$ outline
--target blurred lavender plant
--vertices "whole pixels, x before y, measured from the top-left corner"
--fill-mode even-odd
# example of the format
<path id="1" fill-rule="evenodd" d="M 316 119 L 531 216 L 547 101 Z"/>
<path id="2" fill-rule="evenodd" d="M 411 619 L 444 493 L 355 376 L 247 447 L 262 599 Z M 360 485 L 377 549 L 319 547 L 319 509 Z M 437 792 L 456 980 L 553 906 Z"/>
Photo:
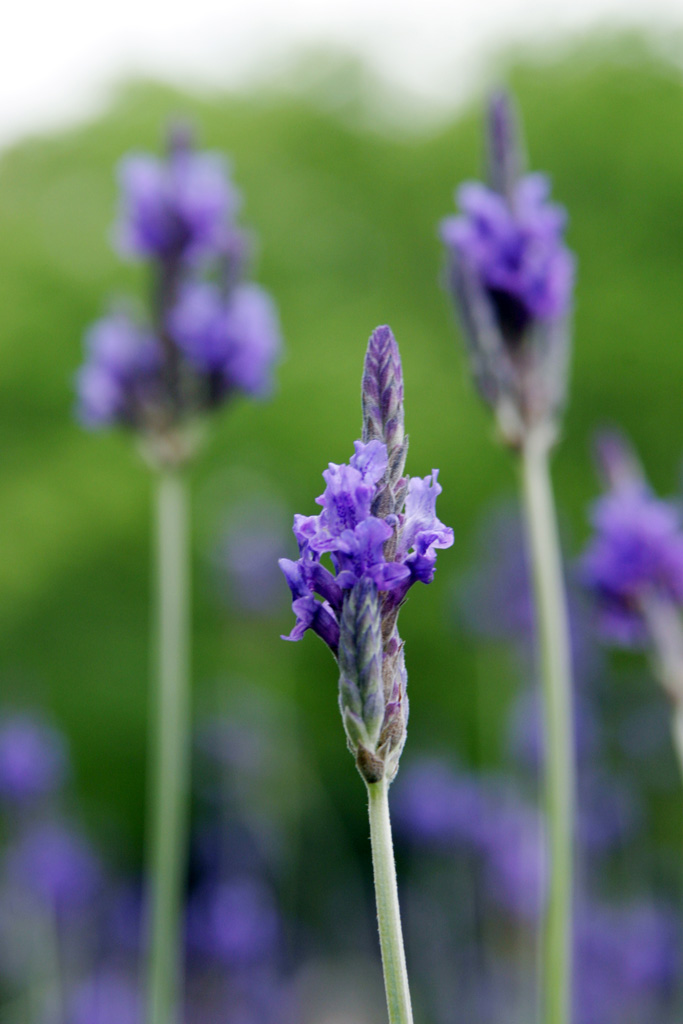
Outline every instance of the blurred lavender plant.
<path id="1" fill-rule="evenodd" d="M 533 1015 L 535 982 L 533 933 L 547 900 L 547 866 L 544 855 L 544 823 L 533 802 L 513 790 L 501 774 L 479 775 L 435 758 L 423 758 L 407 766 L 396 789 L 397 834 L 414 861 L 419 854 L 426 877 L 408 891 L 409 913 L 419 914 L 429 932 L 440 936 L 438 949 L 428 945 L 420 966 L 431 981 L 423 994 L 428 1006 L 437 1007 L 455 976 L 457 997 L 487 1013 L 486 1019 L 515 1024 Z M 608 882 L 609 866 L 599 874 L 584 875 L 574 925 L 573 1019 L 579 1024 L 622 1024 L 627 1020 L 677 1021 L 680 1002 L 675 983 L 682 935 L 675 915 L 666 905 L 634 895 L 620 900 L 602 895 L 595 884 Z M 609 849 L 596 843 L 591 827 L 578 830 L 581 851 L 604 858 Z M 450 1002 L 435 1014 L 439 1024 L 454 1024 L 459 1018 Z M 445 868 L 451 877 L 454 869 L 459 883 L 453 892 L 445 882 Z M 485 931 L 488 948 L 476 951 Z"/>
<path id="2" fill-rule="evenodd" d="M 219 154 L 197 152 L 186 129 L 177 128 L 170 133 L 166 161 L 142 154 L 127 156 L 120 165 L 121 202 L 115 237 L 122 255 L 149 263 L 153 281 L 150 323 L 142 324 L 121 308 L 94 324 L 86 336 L 86 361 L 76 377 L 79 419 L 91 429 L 120 425 L 138 430 L 152 459 L 163 464 L 178 465 L 191 454 L 192 446 L 185 427 L 196 417 L 224 403 L 239 392 L 258 398 L 269 393 L 273 367 L 282 346 L 274 304 L 263 288 L 244 280 L 248 246 L 247 237 L 235 224 L 241 199 L 229 178 L 227 164 Z"/>
<path id="3" fill-rule="evenodd" d="M 363 434 L 348 465 L 331 463 L 323 475 L 327 488 L 317 500 L 323 510 L 319 516 L 295 516 L 293 529 L 301 552 L 298 560 L 281 559 L 280 564 L 292 593 L 296 623 L 287 640 L 299 640 L 309 628 L 321 637 L 337 659 L 340 671 L 339 701 L 348 744 L 369 793 L 371 832 L 380 935 L 389 1015 L 392 1024 L 408 1024 L 412 1018 L 402 939 L 388 808 L 388 787 L 395 776 L 406 737 L 408 704 L 403 644 L 397 630 L 398 613 L 408 591 L 417 580 L 428 584 L 434 577 L 437 549 L 453 545 L 453 531 L 438 520 L 434 506 L 441 489 L 436 469 L 424 479 L 403 477 L 408 442 L 404 431 L 403 382 L 399 350 L 390 328 L 382 325 L 369 338 L 362 381 Z M 333 573 L 321 560 L 329 553 Z"/>
<path id="4" fill-rule="evenodd" d="M 493 407 L 504 441 L 519 448 L 531 430 L 555 433 L 555 422 L 565 400 L 569 340 L 566 321 L 571 307 L 575 261 L 562 239 L 567 216 L 563 208 L 548 201 L 550 182 L 544 174 L 522 174 L 523 160 L 515 115 L 509 98 L 501 92 L 492 98 L 489 111 L 490 185 L 472 182 L 461 185 L 456 196 L 462 212 L 441 222 L 441 236 L 447 250 L 449 279 L 468 347 L 474 379 L 483 398 Z"/>
<path id="5" fill-rule="evenodd" d="M 569 632 L 559 540 L 548 462 L 566 395 L 569 338 L 567 326 L 573 291 L 574 261 L 563 240 L 565 210 L 548 202 L 549 182 L 544 175 L 523 173 L 523 159 L 516 116 L 508 95 L 497 93 L 488 105 L 489 185 L 465 183 L 457 193 L 461 214 L 442 221 L 441 234 L 447 253 L 449 283 L 460 318 L 476 386 L 494 412 L 502 441 L 521 456 L 522 500 L 526 517 L 527 543 L 534 582 L 539 661 L 544 689 L 544 725 L 548 755 L 545 771 L 550 867 L 550 890 L 545 925 L 543 987 L 544 1014 L 547 1024 L 566 1024 L 570 1014 L 571 973 L 572 857 L 575 778 Z"/>
<path id="6" fill-rule="evenodd" d="M 683 521 L 680 505 L 656 497 L 649 486 L 633 450 L 622 436 L 613 432 L 601 436 L 596 447 L 599 467 L 608 491 L 593 506 L 591 517 L 595 533 L 580 561 L 579 571 L 583 583 L 595 599 L 601 631 L 606 640 L 618 646 L 644 646 L 651 652 L 655 673 L 672 705 L 673 737 L 683 773 L 683 620 Z"/>
<path id="7" fill-rule="evenodd" d="M 39 718 L 26 714 L 13 714 L 0 720 L 0 799 L 12 805 L 22 806 L 55 792 L 62 784 L 68 771 L 68 755 L 64 740 L 59 732 Z"/>
<path id="8" fill-rule="evenodd" d="M 0 1016 L 9 1020 L 35 1019 L 38 1024 L 139 1024 L 144 1018 L 137 963 L 144 952 L 144 902 L 138 878 L 117 878 L 99 856 L 83 830 L 59 814 L 58 789 L 69 767 L 65 758 L 50 793 L 36 791 L 22 805 L 23 815 L 16 814 L 17 802 L 5 804 L 5 846 L 0 857 Z M 229 827 L 217 833 L 211 856 L 206 856 L 206 837 L 201 829 L 194 830 L 186 912 L 183 916 L 183 952 L 188 987 L 179 1021 L 206 1022 L 222 1019 L 234 1024 L 284 1024 L 290 1020 L 288 981 L 284 973 L 283 940 L 284 925 L 271 876 L 279 873 L 280 865 L 267 864 L 255 822 L 235 811 L 229 792 L 243 788 L 244 770 L 233 763 L 226 773 L 225 758 L 201 756 L 204 778 L 211 771 L 220 778 L 211 791 L 222 793 L 221 807 L 212 806 L 212 823 L 220 813 L 229 815 Z M 26 733 L 32 727 L 32 742 L 25 749 L 22 765 L 26 777 L 36 777 L 55 749 L 66 751 L 63 735 L 43 719 L 26 715 L 3 717 L 8 730 L 16 719 Z M 238 856 L 232 843 L 226 846 L 226 834 L 242 833 L 244 848 Z M 244 721 L 234 719 L 231 726 L 243 741 L 248 731 Z"/>
<path id="9" fill-rule="evenodd" d="M 115 238 L 122 255 L 146 262 L 152 277 L 149 318 L 142 323 L 121 307 L 93 325 L 86 336 L 86 359 L 76 378 L 79 419 L 89 429 L 123 425 L 137 433 L 145 457 L 158 472 L 157 501 L 158 700 L 154 742 L 157 757 L 151 815 L 150 883 L 153 887 L 147 1017 L 149 1024 L 169 1024 L 179 1003 L 181 889 L 187 850 L 187 831 L 190 644 L 188 499 L 181 471 L 196 451 L 198 419 L 239 393 L 261 398 L 269 392 L 273 367 L 282 346 L 275 307 L 266 291 L 245 279 L 248 240 L 235 221 L 240 202 L 221 155 L 196 151 L 189 131 L 177 125 L 169 134 L 165 160 L 142 154 L 129 155 L 119 166 L 121 197 Z"/>

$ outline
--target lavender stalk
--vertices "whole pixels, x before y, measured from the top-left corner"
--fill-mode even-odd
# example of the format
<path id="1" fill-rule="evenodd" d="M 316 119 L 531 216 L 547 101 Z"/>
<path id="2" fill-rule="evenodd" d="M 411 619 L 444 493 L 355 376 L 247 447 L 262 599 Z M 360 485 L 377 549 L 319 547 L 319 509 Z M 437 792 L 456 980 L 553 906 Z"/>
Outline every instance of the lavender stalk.
<path id="1" fill-rule="evenodd" d="M 543 688 L 543 713 L 545 744 L 545 801 L 547 824 L 547 850 L 551 866 L 544 931 L 544 1012 L 547 1023 L 569 1021 L 571 1017 L 573 846 L 576 780 L 575 776 L 571 666 L 567 612 L 561 555 L 549 468 L 547 441 L 541 433 L 530 432 L 522 450 L 523 502 L 533 578 L 539 648 L 540 676 Z"/>
<path id="2" fill-rule="evenodd" d="M 362 383 L 363 434 L 348 465 L 332 464 L 323 474 L 327 488 L 317 501 L 323 508 L 319 516 L 295 516 L 294 527 L 300 554 L 298 561 L 279 560 L 291 591 L 297 620 L 288 640 L 300 640 L 308 628 L 316 632 L 331 650 L 339 665 L 339 703 L 348 746 L 367 788 L 380 943 L 390 1024 L 412 1024 L 412 1014 L 401 926 L 387 792 L 396 773 L 406 737 L 408 714 L 407 681 L 402 641 L 396 628 L 399 610 L 410 587 L 417 581 L 428 583 L 434 578 L 436 550 L 453 544 L 453 532 L 436 518 L 435 502 L 440 490 L 436 470 L 423 479 L 403 477 L 407 446 L 404 430 L 402 370 L 398 348 L 389 327 L 378 327 L 369 340 Z M 321 556 L 329 554 L 333 572 L 322 563 Z"/>
<path id="3" fill-rule="evenodd" d="M 197 152 L 186 129 L 171 131 L 165 160 L 138 153 L 121 162 L 121 217 L 115 234 L 122 253 L 147 263 L 153 284 L 150 315 L 141 323 L 121 308 L 94 324 L 86 336 L 86 359 L 77 376 L 78 414 L 87 428 L 121 426 L 136 432 L 141 450 L 157 476 L 158 680 L 153 702 L 149 803 L 149 937 L 147 971 L 147 1024 L 171 1024 L 179 1017 L 182 986 L 181 930 L 188 837 L 188 737 L 191 726 L 190 703 L 189 534 L 187 485 L 181 471 L 196 452 L 201 420 L 242 393 L 256 398 L 267 395 L 281 342 L 275 309 L 267 293 L 244 278 L 247 249 L 246 238 L 235 222 L 240 200 L 221 155 Z"/>
<path id="4" fill-rule="evenodd" d="M 571 1017 L 573 848 L 575 779 L 571 672 L 568 625 L 561 556 L 548 462 L 566 392 L 569 343 L 567 324 L 573 286 L 574 260 L 561 239 L 566 218 L 564 210 L 548 201 L 549 181 L 541 174 L 522 174 L 523 162 L 518 128 L 509 99 L 502 93 L 492 98 L 489 113 L 490 186 L 467 182 L 457 192 L 462 213 L 445 219 L 440 229 L 448 254 L 449 281 L 461 321 L 475 382 L 484 400 L 493 408 L 501 438 L 520 458 L 528 551 L 533 574 L 545 729 L 545 797 L 549 842 L 549 885 L 543 941 L 542 972 L 543 1019 L 549 1024 L 567 1024 Z"/>
<path id="5" fill-rule="evenodd" d="M 157 481 L 157 615 L 158 673 L 157 690 L 153 702 L 153 725 L 154 775 L 151 788 L 150 849 L 150 949 L 147 980 L 148 1018 L 150 1024 L 164 1024 L 176 1020 L 180 1001 L 182 896 L 186 866 L 188 832 L 189 760 L 191 723 L 190 702 L 190 587 L 188 498 L 184 479 L 177 472 L 161 471 Z"/>

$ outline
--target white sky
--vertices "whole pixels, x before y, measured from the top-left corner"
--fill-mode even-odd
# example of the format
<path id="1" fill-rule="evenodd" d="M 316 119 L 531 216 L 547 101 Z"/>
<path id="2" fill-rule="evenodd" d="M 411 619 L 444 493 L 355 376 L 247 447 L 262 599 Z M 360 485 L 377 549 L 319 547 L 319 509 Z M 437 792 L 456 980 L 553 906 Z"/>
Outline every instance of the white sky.
<path id="1" fill-rule="evenodd" d="M 459 100 L 479 71 L 487 55 L 504 43 L 560 41 L 591 26 L 635 24 L 655 29 L 671 40 L 671 29 L 683 27 L 683 0 L 475 0 L 346 0 L 342 3 L 309 0 L 143 0 L 3 0 L 0 24 L 0 146 L 27 132 L 91 114 L 106 98 L 108 86 L 130 73 L 141 72 L 183 83 L 241 85 L 281 67 L 288 56 L 304 47 L 331 43 L 361 54 L 382 77 L 431 101 Z"/>

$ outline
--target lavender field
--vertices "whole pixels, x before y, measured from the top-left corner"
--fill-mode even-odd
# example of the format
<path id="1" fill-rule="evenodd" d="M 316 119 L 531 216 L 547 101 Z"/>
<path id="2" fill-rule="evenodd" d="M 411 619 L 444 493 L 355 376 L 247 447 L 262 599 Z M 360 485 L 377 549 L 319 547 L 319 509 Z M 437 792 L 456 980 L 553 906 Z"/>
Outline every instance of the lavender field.
<path id="1" fill-rule="evenodd" d="M 93 122 L 22 142 L 0 156 L 0 996 L 0 1018 L 12 1024 L 381 1024 L 386 1018 L 365 791 L 375 786 L 388 784 L 407 967 L 415 1019 L 426 1024 L 673 1024 L 683 1016 L 683 785 L 679 766 L 683 696 L 682 380 L 683 86 L 680 70 L 636 38 L 589 39 L 553 59 L 511 58 L 487 86 L 506 84 L 523 124 L 529 169 L 548 175 L 548 187 L 520 196 L 505 111 L 487 115 L 488 89 L 438 127 L 380 122 L 363 68 L 335 64 L 314 88 L 280 82 L 237 95 L 182 95 L 151 81 L 126 85 Z M 545 426 L 562 555 L 572 710 L 551 728 L 539 659 L 538 569 L 518 501 L 529 437 Z M 546 792 L 559 740 L 576 785 L 567 786 L 571 890 L 557 882 L 563 817 Z M 512 238 L 554 271 L 549 292 L 499 275 L 498 254 Z M 399 969 L 386 977 L 390 1024 L 413 1021 Z M 168 195 L 186 217 L 187 236 L 159 233 Z M 569 353 L 569 373 L 545 371 L 542 357 L 555 346 Z M 461 183 L 485 180 L 487 161 L 501 172 L 494 184 L 452 199 Z M 485 324 L 497 331 L 511 366 L 490 357 Z M 157 678 L 177 689 L 159 725 Z M 539 374 L 518 354 L 541 351 Z M 562 950 L 567 976 L 546 971 Z"/>

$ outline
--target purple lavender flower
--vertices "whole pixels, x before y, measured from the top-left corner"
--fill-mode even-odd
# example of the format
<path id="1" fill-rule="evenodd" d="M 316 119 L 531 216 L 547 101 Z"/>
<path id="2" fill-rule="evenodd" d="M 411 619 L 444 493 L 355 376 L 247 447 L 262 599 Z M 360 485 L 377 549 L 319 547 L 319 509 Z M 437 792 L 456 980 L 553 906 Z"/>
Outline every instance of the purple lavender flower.
<path id="1" fill-rule="evenodd" d="M 562 238 L 567 217 L 563 208 L 549 202 L 550 184 L 542 174 L 520 175 L 521 155 L 517 128 L 510 101 L 500 93 L 491 101 L 489 128 L 491 161 L 490 186 L 474 182 L 463 184 L 456 194 L 461 214 L 443 220 L 440 233 L 447 250 L 450 282 L 469 348 L 475 379 L 484 398 L 495 408 L 505 440 L 517 446 L 531 426 L 551 423 L 564 397 L 568 341 L 565 324 L 571 305 L 575 263 Z"/>
<path id="2" fill-rule="evenodd" d="M 228 166 L 220 153 L 195 153 L 188 136 L 181 138 L 177 135 L 170 141 L 168 158 L 164 161 L 145 154 L 132 154 L 123 159 L 118 170 L 121 189 L 121 210 L 116 235 L 121 251 L 134 257 L 193 261 L 201 257 L 214 256 L 230 237 L 230 227 L 240 204 L 239 197 L 228 177 Z"/>
<path id="3" fill-rule="evenodd" d="M 571 300 L 573 277 L 573 262 L 561 239 L 567 217 L 563 209 L 548 202 L 550 186 L 546 176 L 532 174 L 518 180 L 509 199 L 484 185 L 474 182 L 462 185 L 458 192 L 458 202 L 462 211 L 460 216 L 448 218 L 442 225 L 442 237 L 454 259 L 466 262 L 482 282 L 495 310 L 497 322 L 508 344 L 513 346 L 521 341 L 525 330 L 533 321 L 553 321 L 567 313 Z"/>
<path id="4" fill-rule="evenodd" d="M 231 881 L 205 887 L 193 897 L 188 908 L 187 939 L 189 948 L 203 958 L 209 957 L 234 968 L 252 967 L 270 960 L 274 953 L 279 935 L 279 919 L 271 896 L 264 884 L 255 878 L 243 877 Z"/>
<path id="5" fill-rule="evenodd" d="M 683 606 L 683 534 L 680 510 L 673 504 L 657 498 L 646 486 L 635 484 L 606 494 L 595 502 L 591 516 L 595 534 L 580 562 L 580 576 L 585 586 L 593 593 L 598 605 L 601 627 L 605 636 L 618 644 L 629 645 L 643 643 L 648 636 L 644 615 L 645 602 L 654 599 Z"/>
<path id="6" fill-rule="evenodd" d="M 118 424 L 141 427 L 159 401 L 163 386 L 161 374 L 162 366 L 162 353 L 152 334 L 137 325 L 124 313 L 116 313 L 103 318 L 91 326 L 86 335 L 86 361 L 77 373 L 78 415 L 83 425 L 90 428 L 99 428 Z"/>
<path id="7" fill-rule="evenodd" d="M 362 579 L 370 579 L 384 595 L 384 607 L 398 608 L 413 582 L 431 582 L 435 571 L 436 549 L 450 547 L 453 542 L 453 531 L 437 520 L 434 503 L 442 489 L 437 481 L 437 469 L 428 477 L 411 479 L 408 483 L 404 511 L 386 518 L 373 517 L 370 510 L 388 465 L 386 446 L 378 441 L 355 441 L 355 453 L 348 465 L 331 463 L 323 475 L 327 485 L 325 492 L 316 500 L 324 509 L 319 516 L 295 516 L 294 531 L 301 557 L 296 561 L 281 559 L 280 564 L 292 591 L 297 622 L 288 639 L 299 640 L 306 629 L 311 628 L 322 637 L 336 654 L 336 643 L 329 638 L 338 636 L 331 620 L 338 625 L 344 594 Z M 324 554 L 330 554 L 334 574 L 320 562 Z M 387 560 L 385 546 L 391 540 L 395 559 Z M 316 609 L 314 594 L 322 598 L 321 610 Z"/>
<path id="8" fill-rule="evenodd" d="M 636 902 L 620 906 L 612 906 L 592 901 L 580 906 L 577 914 L 575 937 L 576 976 L 574 997 L 578 1024 L 620 1024 L 625 1020 L 655 1020 L 666 1007 L 671 1005 L 678 968 L 680 949 L 680 931 L 673 915 L 655 904 Z"/>
<path id="9" fill-rule="evenodd" d="M 9 803 L 22 804 L 52 793 L 60 787 L 68 770 L 68 759 L 65 741 L 59 732 L 42 721 L 25 714 L 17 714 L 0 722 L 0 797 Z"/>
<path id="10" fill-rule="evenodd" d="M 180 351 L 194 369 L 210 381 L 212 399 L 218 402 L 237 389 L 254 397 L 265 397 L 272 388 L 272 371 L 281 347 L 279 327 L 273 302 L 264 290 L 253 284 L 241 284 L 224 295 L 217 285 L 204 282 L 188 285 L 182 293 L 178 303 L 171 313 L 169 323 L 170 332 Z"/>
<path id="11" fill-rule="evenodd" d="M 291 589 L 296 622 L 287 640 L 298 640 L 310 628 L 325 641 L 339 661 L 341 672 L 341 704 L 349 742 L 365 780 L 373 783 L 384 775 L 393 779 L 404 740 L 407 707 L 403 645 L 396 631 L 397 613 L 410 587 L 417 581 L 428 583 L 434 578 L 436 550 L 453 544 L 453 531 L 441 523 L 435 513 L 435 501 L 441 490 L 435 469 L 429 477 L 411 479 L 402 477 L 407 445 L 403 429 L 403 383 L 399 349 L 390 329 L 384 325 L 373 332 L 368 343 L 362 385 L 363 439 L 355 442 L 355 451 L 348 464 L 330 464 L 323 476 L 327 488 L 317 500 L 323 511 L 317 516 L 295 516 L 293 528 L 300 554 L 299 560 L 281 559 L 279 563 Z"/>
<path id="12" fill-rule="evenodd" d="M 8 879 L 24 891 L 52 907 L 59 913 L 67 914 L 84 908 L 94 897 L 99 887 L 101 879 L 99 864 L 89 844 L 79 833 L 60 823 L 42 822 L 27 831 L 7 851 L 5 865 Z"/>
<path id="13" fill-rule="evenodd" d="M 171 137 L 166 161 L 138 155 L 128 157 L 121 165 L 122 200 L 117 235 L 122 250 L 149 262 L 153 286 L 149 326 L 136 324 L 125 314 L 113 314 L 96 323 L 86 336 L 86 359 L 76 378 L 79 419 L 89 429 L 118 425 L 134 428 L 144 435 L 146 452 L 157 462 L 179 464 L 191 454 L 193 447 L 185 423 L 239 393 L 264 398 L 271 390 L 273 369 L 282 343 L 275 307 L 265 291 L 244 280 L 248 239 L 235 223 L 239 202 L 224 162 L 217 154 L 196 152 L 187 133 L 176 133 Z"/>

